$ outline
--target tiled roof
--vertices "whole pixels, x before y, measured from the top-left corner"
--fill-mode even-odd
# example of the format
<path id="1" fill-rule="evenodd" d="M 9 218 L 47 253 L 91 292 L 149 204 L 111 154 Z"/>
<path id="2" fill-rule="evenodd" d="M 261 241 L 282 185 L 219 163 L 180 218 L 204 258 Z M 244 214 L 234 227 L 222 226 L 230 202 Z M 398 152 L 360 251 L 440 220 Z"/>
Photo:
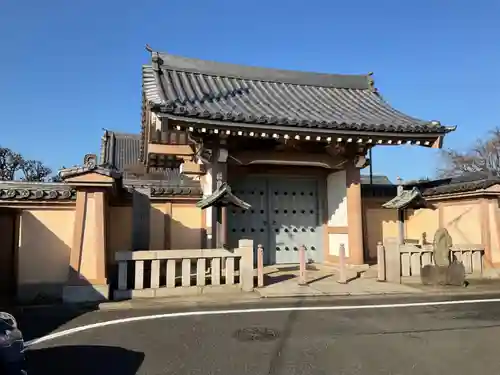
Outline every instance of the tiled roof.
<path id="1" fill-rule="evenodd" d="M 440 195 L 470 192 L 489 188 L 494 185 L 500 184 L 500 178 L 491 176 L 481 172 L 476 173 L 470 173 L 460 176 L 434 180 L 417 183 L 406 184 L 404 189 L 410 189 L 414 187 L 418 188 L 424 197 L 438 196 Z M 362 192 L 363 196 L 369 196 L 388 197 L 395 196 L 397 192 L 397 186 L 393 184 L 388 184 L 372 185 L 362 184 Z"/>
<path id="2" fill-rule="evenodd" d="M 37 200 L 41 201 L 50 200 L 50 201 L 57 200 L 71 200 L 75 199 L 76 191 L 66 184 L 62 183 L 23 182 L 13 181 L 0 181 L 0 200 Z"/>
<path id="3" fill-rule="evenodd" d="M 151 168 L 149 174 L 137 176 L 128 169 L 139 164 L 140 146 L 141 139 L 139 134 L 122 133 L 111 131 L 106 131 L 102 139 L 101 150 L 102 158 L 100 163 L 111 166 L 123 173 L 124 184 L 128 187 L 151 187 L 151 192 L 152 196 L 174 195 L 202 195 L 200 182 L 181 174 L 179 168 L 171 169 L 161 169 Z"/>
<path id="4" fill-rule="evenodd" d="M 424 196 L 433 196 L 437 195 L 459 193 L 485 189 L 497 184 L 500 184 L 500 178 L 496 177 L 490 176 L 482 172 L 475 173 L 469 173 L 461 176 L 453 177 L 425 182 L 416 185 L 422 192 Z"/>
<path id="5" fill-rule="evenodd" d="M 386 208 L 395 209 L 416 208 L 425 206 L 425 202 L 419 189 L 415 187 L 410 190 L 402 190 L 401 194 L 397 195 L 389 201 L 383 204 L 382 207 Z"/>
<path id="6" fill-rule="evenodd" d="M 222 207 L 233 206 L 241 208 L 247 211 L 252 206 L 234 195 L 231 188 L 227 183 L 223 183 L 220 187 L 218 187 L 214 193 L 209 196 L 204 198 L 197 203 L 197 207 L 204 209 L 214 206 L 216 207 L 218 206 Z"/>
<path id="7" fill-rule="evenodd" d="M 126 167 L 137 164 L 139 160 L 141 139 L 139 134 L 122 133 L 111 131 L 107 131 L 103 138 L 101 147 L 103 148 L 101 164 L 108 164 L 127 174 L 124 170 Z"/>
<path id="8" fill-rule="evenodd" d="M 381 175 L 372 175 L 372 182 L 374 185 L 387 184 L 392 184 L 392 183 L 387 176 Z M 361 175 L 361 184 L 370 184 L 370 176 L 368 175 Z"/>
<path id="9" fill-rule="evenodd" d="M 100 165 L 88 166 L 85 165 L 81 166 L 77 166 L 69 168 L 61 169 L 58 174 L 63 180 L 90 172 L 93 172 L 99 174 L 117 179 L 122 177 L 122 175 L 119 171 L 112 167 L 108 167 L 107 165 Z"/>
<path id="10" fill-rule="evenodd" d="M 370 75 L 344 75 L 313 73 L 252 67 L 220 63 L 176 56 L 154 52 L 152 58 L 152 66 L 143 66 L 143 90 L 147 100 L 165 117 L 204 121 L 210 120 L 222 124 L 270 125 L 316 129 L 339 130 L 372 131 L 411 133 L 444 133 L 450 130 L 438 123 L 415 118 L 398 111 L 385 102 L 373 87 Z"/>
<path id="11" fill-rule="evenodd" d="M 200 181 L 191 178 L 179 172 L 179 169 L 164 169 L 161 174 L 161 178 L 152 174 L 144 176 L 139 179 L 138 178 L 125 181 L 126 188 L 130 190 L 130 188 L 150 188 L 151 196 L 154 197 L 158 197 L 175 195 L 188 196 L 197 196 L 201 197 L 203 194 Z"/>
<path id="12" fill-rule="evenodd" d="M 112 166 L 123 173 L 124 180 L 136 179 L 137 178 L 131 170 L 134 167 L 140 164 L 140 149 L 141 141 L 140 134 L 115 132 L 116 131 L 106 131 L 102 139 L 101 150 L 102 157 L 101 164 L 104 164 Z M 152 171 L 157 175 L 162 173 L 153 169 Z"/>

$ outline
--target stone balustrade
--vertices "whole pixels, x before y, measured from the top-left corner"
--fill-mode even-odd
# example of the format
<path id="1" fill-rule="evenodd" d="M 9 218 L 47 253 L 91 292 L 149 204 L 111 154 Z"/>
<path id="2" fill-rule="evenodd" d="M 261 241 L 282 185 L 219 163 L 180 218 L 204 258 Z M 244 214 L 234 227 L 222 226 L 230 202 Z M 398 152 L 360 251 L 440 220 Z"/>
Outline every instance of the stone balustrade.
<path id="1" fill-rule="evenodd" d="M 381 249 L 384 253 L 384 257 L 379 257 L 379 261 L 384 263 L 377 266 L 384 271 L 379 274 L 379 279 L 384 278 L 388 281 L 400 283 L 403 278 L 420 277 L 420 273 L 423 266 L 431 264 L 434 264 L 432 245 L 415 245 L 407 243 L 402 245 L 398 245 L 395 239 L 386 239 Z M 459 261 L 463 263 L 467 275 L 481 278 L 483 274 L 484 246 L 472 244 L 474 245 L 455 245 L 450 248 L 450 259 Z"/>
<path id="2" fill-rule="evenodd" d="M 240 240 L 238 248 L 230 249 L 154 250 L 117 252 L 115 258 L 118 264 L 118 288 L 114 292 L 113 298 L 118 300 L 138 297 L 147 298 L 198 294 L 219 291 L 252 291 L 254 287 L 253 250 L 253 240 Z"/>

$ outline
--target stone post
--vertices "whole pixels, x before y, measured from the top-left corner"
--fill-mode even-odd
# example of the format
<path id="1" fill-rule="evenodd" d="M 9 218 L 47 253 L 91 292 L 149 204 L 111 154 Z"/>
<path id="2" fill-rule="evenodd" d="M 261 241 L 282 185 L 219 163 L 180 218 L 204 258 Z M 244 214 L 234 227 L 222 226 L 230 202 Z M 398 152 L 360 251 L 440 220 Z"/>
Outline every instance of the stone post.
<path id="1" fill-rule="evenodd" d="M 386 281 L 386 273 L 385 269 L 386 265 L 385 254 L 385 249 L 381 241 L 380 240 L 377 244 L 377 259 L 378 275 L 377 280 L 380 281 Z"/>
<path id="2" fill-rule="evenodd" d="M 339 276 L 338 283 L 345 284 L 347 283 L 346 266 L 345 246 L 344 244 L 340 244 L 339 251 Z"/>
<path id="3" fill-rule="evenodd" d="M 398 241 L 400 240 L 397 238 L 385 238 L 384 242 L 386 266 L 386 280 L 389 282 L 401 284 L 401 258 L 399 246 Z"/>
<path id="4" fill-rule="evenodd" d="M 253 291 L 254 287 L 254 271 L 253 262 L 254 258 L 253 251 L 253 240 L 243 239 L 238 241 L 238 249 L 242 255 L 240 262 L 240 281 L 242 290 L 247 292 Z"/>

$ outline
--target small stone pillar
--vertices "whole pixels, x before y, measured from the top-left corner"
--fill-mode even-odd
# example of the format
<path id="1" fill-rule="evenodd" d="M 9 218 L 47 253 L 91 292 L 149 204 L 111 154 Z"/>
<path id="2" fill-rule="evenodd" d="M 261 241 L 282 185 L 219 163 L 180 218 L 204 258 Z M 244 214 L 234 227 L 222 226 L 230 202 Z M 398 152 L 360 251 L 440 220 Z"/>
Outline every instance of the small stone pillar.
<path id="1" fill-rule="evenodd" d="M 254 287 L 254 249 L 253 240 L 245 239 L 241 239 L 238 243 L 238 249 L 242 256 L 240 262 L 240 282 L 242 290 L 248 292 L 253 291 Z"/>
<path id="2" fill-rule="evenodd" d="M 345 245 L 344 244 L 340 244 L 339 251 L 339 276 L 338 283 L 345 284 L 347 283 L 346 262 L 345 247 Z"/>
<path id="3" fill-rule="evenodd" d="M 393 283 L 401 283 L 401 262 L 400 247 L 397 238 L 391 238 L 393 237 L 384 239 L 385 257 L 385 262 L 386 266 L 385 270 L 386 274 L 386 281 Z"/>
<path id="4" fill-rule="evenodd" d="M 385 249 L 383 244 L 380 240 L 377 244 L 377 259 L 378 265 L 377 263 L 378 269 L 377 280 L 380 281 L 386 281 L 386 268 Z"/>

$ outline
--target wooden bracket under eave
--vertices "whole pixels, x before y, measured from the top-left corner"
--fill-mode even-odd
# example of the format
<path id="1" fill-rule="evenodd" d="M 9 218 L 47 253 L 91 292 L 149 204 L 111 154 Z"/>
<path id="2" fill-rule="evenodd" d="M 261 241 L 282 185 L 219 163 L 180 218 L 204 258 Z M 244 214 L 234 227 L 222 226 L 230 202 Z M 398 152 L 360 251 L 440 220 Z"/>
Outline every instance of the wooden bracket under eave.
<path id="1" fill-rule="evenodd" d="M 441 149 L 443 145 L 443 141 L 444 137 L 439 135 L 433 143 L 431 147 L 431 148 L 440 149 Z"/>
<path id="2" fill-rule="evenodd" d="M 201 175 L 206 174 L 205 166 L 203 164 L 199 164 L 191 161 L 183 161 L 185 162 L 180 165 L 181 173 L 188 175 Z"/>

